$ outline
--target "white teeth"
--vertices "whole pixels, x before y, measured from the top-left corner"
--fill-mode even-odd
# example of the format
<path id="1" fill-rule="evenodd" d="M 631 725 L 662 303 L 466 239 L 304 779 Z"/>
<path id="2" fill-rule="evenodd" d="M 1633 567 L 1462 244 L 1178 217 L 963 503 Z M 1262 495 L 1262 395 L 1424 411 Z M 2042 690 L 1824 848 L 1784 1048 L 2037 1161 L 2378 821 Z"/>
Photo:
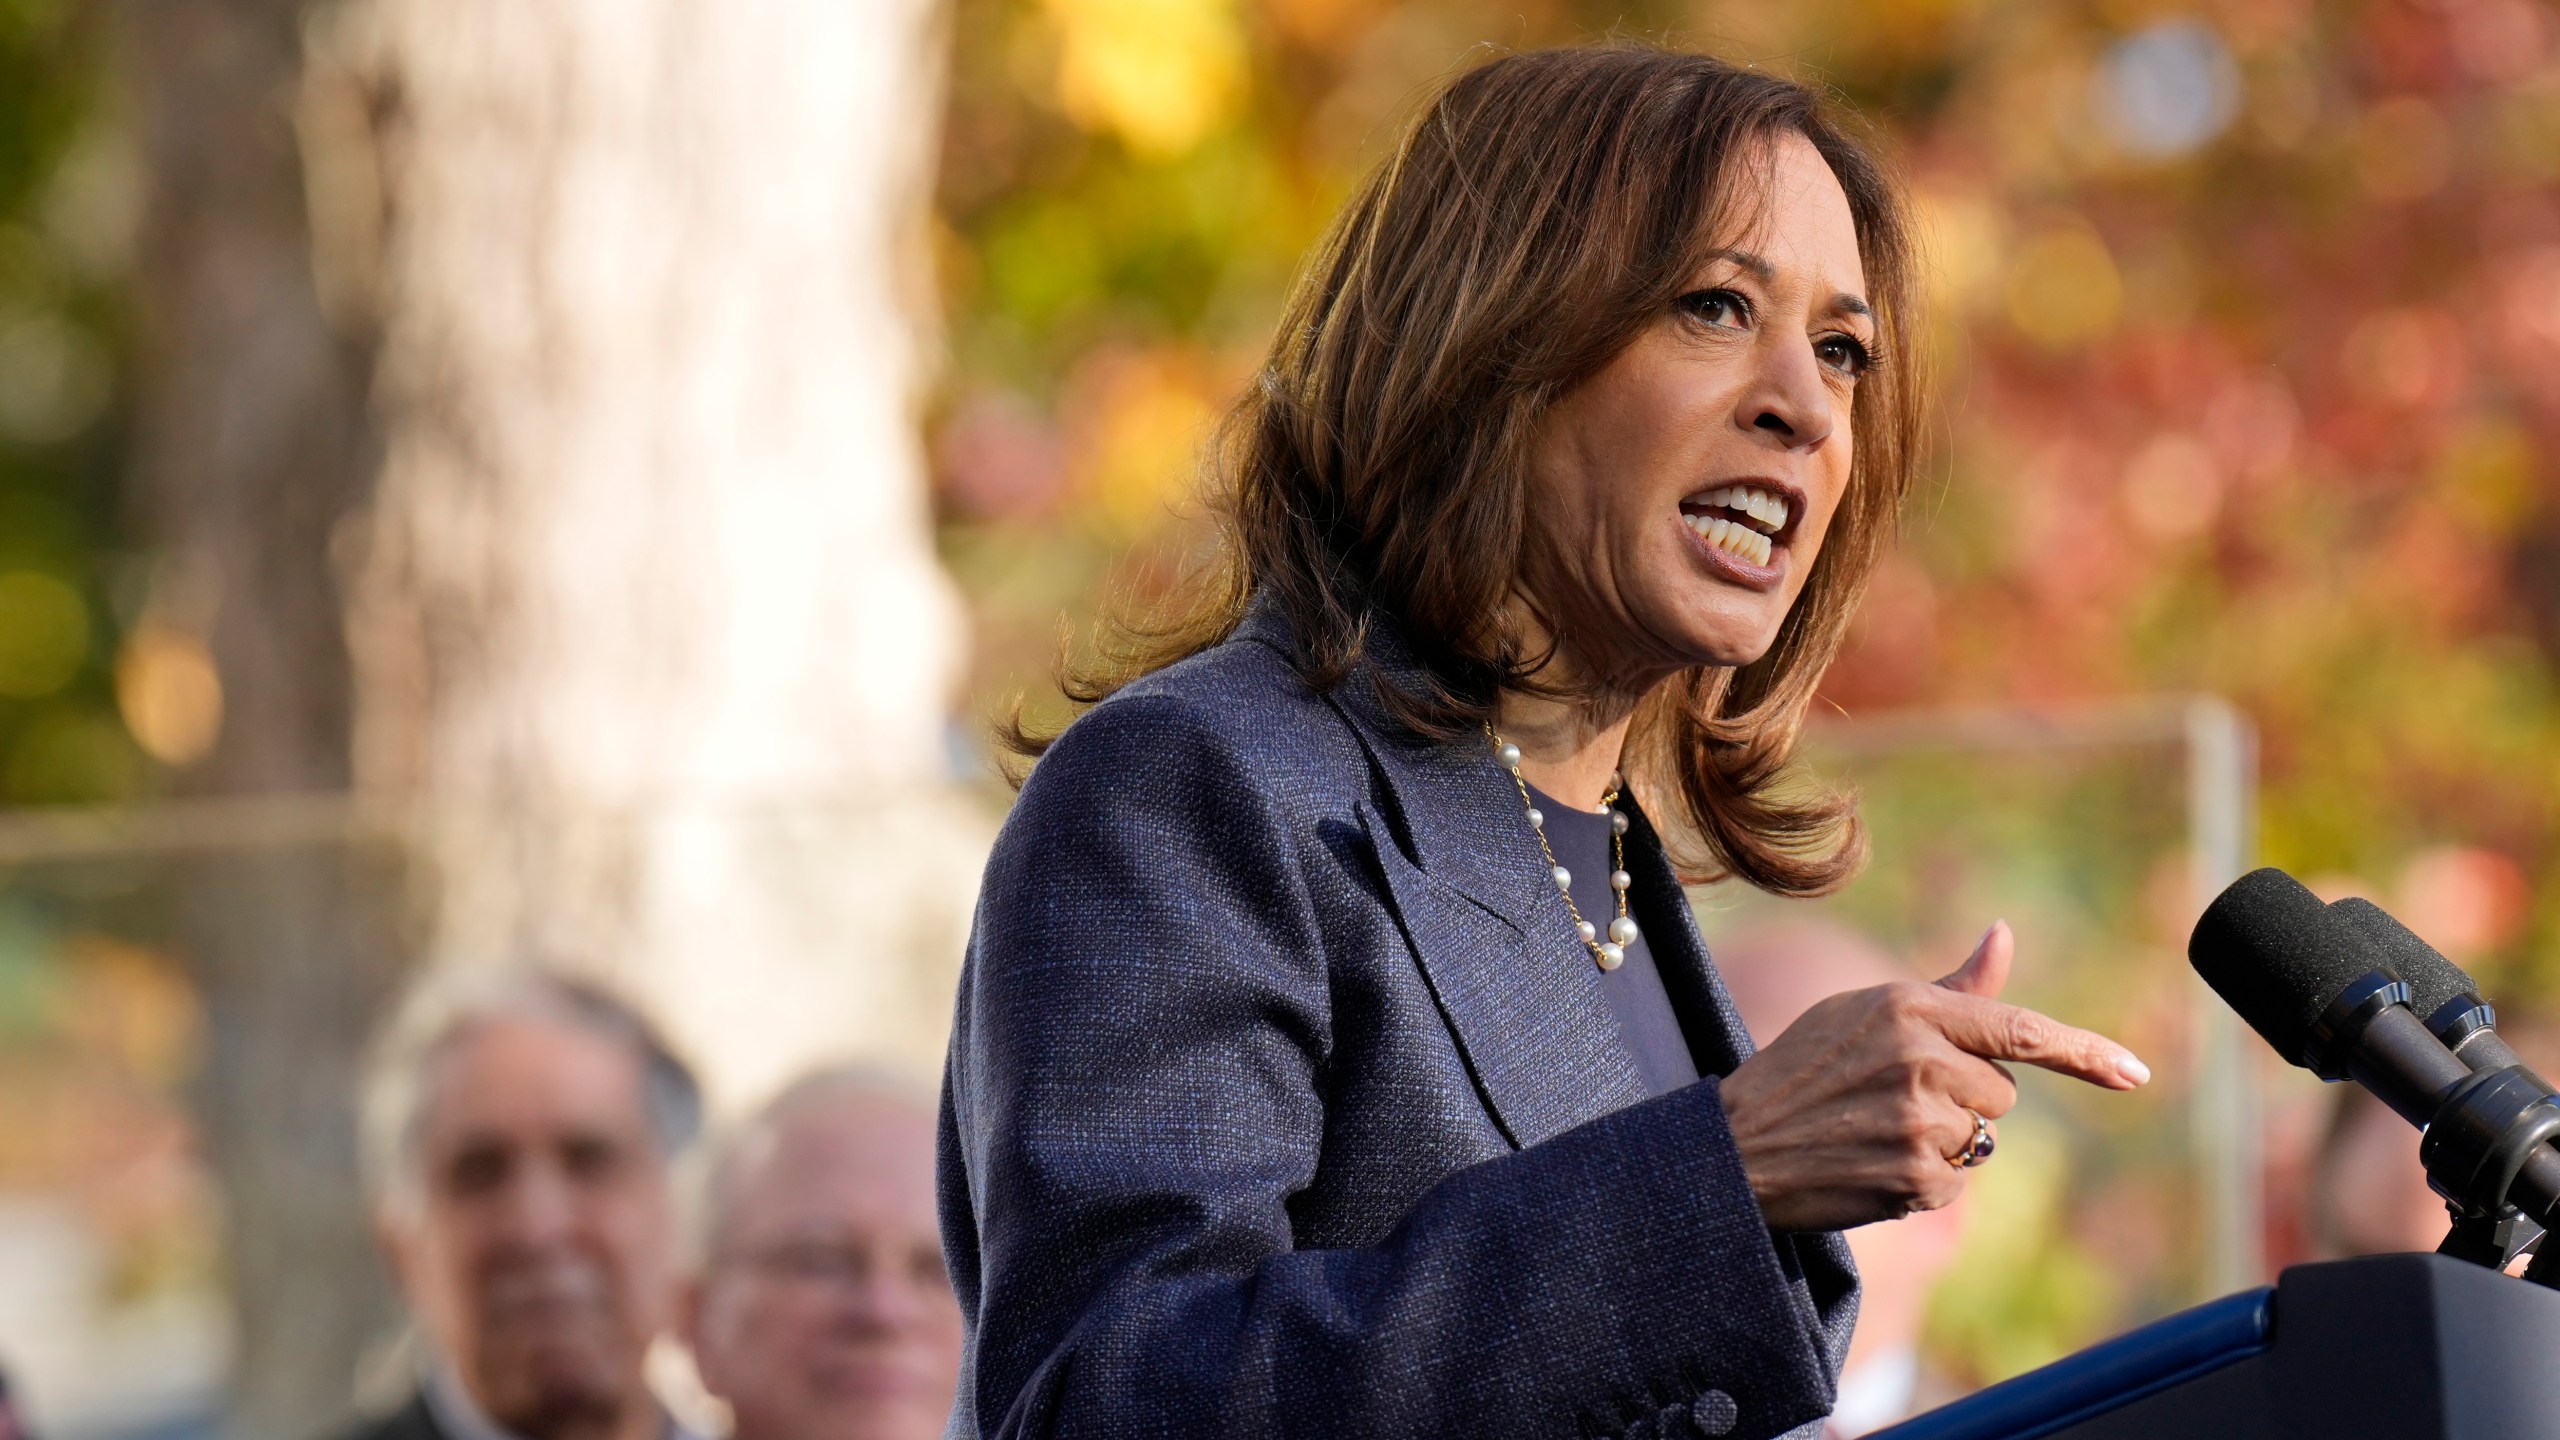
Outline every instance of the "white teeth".
<path id="1" fill-rule="evenodd" d="M 1737 522 L 1721 517 L 1683 515 L 1684 521 L 1709 544 L 1756 565 L 1766 566 L 1770 561 L 1774 548 L 1769 537 Z"/>
<path id="2" fill-rule="evenodd" d="M 1789 517 L 1790 504 L 1781 496 L 1755 487 L 1738 485 L 1717 488 L 1700 496 L 1697 502 L 1705 508 L 1726 510 L 1744 515 L 1773 532 L 1785 528 Z"/>

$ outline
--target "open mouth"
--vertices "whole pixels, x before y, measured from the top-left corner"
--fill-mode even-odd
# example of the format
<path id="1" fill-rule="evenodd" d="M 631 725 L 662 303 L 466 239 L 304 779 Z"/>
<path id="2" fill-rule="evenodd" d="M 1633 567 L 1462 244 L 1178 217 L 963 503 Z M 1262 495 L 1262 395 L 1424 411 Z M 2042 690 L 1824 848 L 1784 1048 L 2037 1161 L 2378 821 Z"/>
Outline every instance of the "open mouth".
<path id="1" fill-rule="evenodd" d="M 1682 520 L 1710 546 L 1755 566 L 1767 567 L 1800 509 L 1791 495 L 1759 484 L 1739 483 L 1708 490 L 1680 502 Z"/>

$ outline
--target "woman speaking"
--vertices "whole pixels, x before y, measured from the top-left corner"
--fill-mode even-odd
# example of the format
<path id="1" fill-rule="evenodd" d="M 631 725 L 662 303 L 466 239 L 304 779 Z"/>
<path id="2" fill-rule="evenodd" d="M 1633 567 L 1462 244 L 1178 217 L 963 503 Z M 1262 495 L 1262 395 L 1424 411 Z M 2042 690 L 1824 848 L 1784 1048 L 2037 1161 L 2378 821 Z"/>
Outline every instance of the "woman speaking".
<path id="1" fill-rule="evenodd" d="M 1683 901 L 1680 876 L 1733 876 L 1780 895 L 1839 886 L 1861 855 L 1851 802 L 1794 780 L 1789 749 L 1911 477 L 1921 395 L 1910 222 L 1878 164 L 1803 86 L 1698 56 L 1612 45 L 1502 57 L 1450 82 L 1358 192 L 1303 275 L 1221 449 L 1225 576 L 1168 628 L 1133 631 L 1070 690 L 1098 703 L 1045 747 L 991 858 L 956 1013 L 941 1150 L 943 1227 L 970 1333 L 953 1435 L 1781 1436 L 1820 1424 L 1855 1313 L 1856 1277 L 1836 1230 L 1947 1203 L 1993 1147 L 2017 1060 L 2120 1089 L 2148 1076 L 2116 1043 L 1997 1001 L 2011 942 L 1999 925 L 1955 975 L 1834 997 L 1754 1054 Z"/>

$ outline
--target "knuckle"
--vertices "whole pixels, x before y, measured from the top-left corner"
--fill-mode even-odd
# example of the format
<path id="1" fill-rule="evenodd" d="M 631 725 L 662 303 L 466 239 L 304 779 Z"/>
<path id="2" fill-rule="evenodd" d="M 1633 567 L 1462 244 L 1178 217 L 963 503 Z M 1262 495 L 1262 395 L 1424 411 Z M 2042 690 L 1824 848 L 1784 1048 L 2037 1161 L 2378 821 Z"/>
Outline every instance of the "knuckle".
<path id="1" fill-rule="evenodd" d="M 2049 1023 L 2034 1012 L 2021 1009 L 2011 1009 L 2003 1012 L 1998 1022 L 1999 1033 L 2006 1048 L 2017 1054 L 2040 1053 L 2048 1046 L 2051 1036 Z"/>
<path id="2" fill-rule="evenodd" d="M 1926 987 L 1917 982 L 1897 981 L 1879 987 L 1878 1008 L 1885 1017 L 1899 1025 L 1907 1025 L 1922 1017 L 1927 1002 Z"/>

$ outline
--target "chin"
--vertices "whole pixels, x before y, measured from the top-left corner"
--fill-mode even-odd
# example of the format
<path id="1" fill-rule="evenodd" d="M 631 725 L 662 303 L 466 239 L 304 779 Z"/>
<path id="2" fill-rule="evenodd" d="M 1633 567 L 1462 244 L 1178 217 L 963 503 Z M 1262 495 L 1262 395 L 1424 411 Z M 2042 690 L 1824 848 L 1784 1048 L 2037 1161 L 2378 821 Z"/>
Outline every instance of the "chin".
<path id="1" fill-rule="evenodd" d="M 1680 668 L 1707 667 L 1740 667 L 1761 659 L 1774 643 L 1784 619 L 1783 609 L 1772 615 L 1734 611 L 1734 596 L 1710 590 L 1667 595 L 1655 612 L 1661 622 L 1652 626 L 1659 651 L 1673 657 Z"/>
<path id="2" fill-rule="evenodd" d="M 1776 627 L 1718 625 L 1693 629 L 1677 647 L 1684 660 L 1684 667 L 1740 668 L 1763 658 L 1775 642 Z"/>
<path id="3" fill-rule="evenodd" d="M 573 1413 L 600 1406 L 609 1408 L 618 1404 L 622 1395 L 615 1368 L 600 1345 L 553 1341 L 533 1348 L 510 1368 L 513 1373 L 490 1387 L 503 1394 L 510 1403 L 504 1407 L 534 1414 Z"/>

